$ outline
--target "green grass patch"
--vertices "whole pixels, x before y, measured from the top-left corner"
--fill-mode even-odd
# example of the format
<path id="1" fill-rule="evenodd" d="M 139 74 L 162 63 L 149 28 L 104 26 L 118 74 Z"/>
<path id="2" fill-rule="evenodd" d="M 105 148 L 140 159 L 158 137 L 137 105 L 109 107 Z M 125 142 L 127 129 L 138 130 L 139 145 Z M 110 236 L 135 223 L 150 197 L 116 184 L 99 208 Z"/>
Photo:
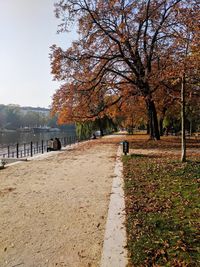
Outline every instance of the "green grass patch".
<path id="1" fill-rule="evenodd" d="M 123 156 L 126 203 L 126 207 L 127 217 L 126 224 L 128 240 L 128 248 L 130 260 L 130 266 L 200 266 L 199 235 L 198 229 L 200 225 L 199 220 L 200 211 L 199 202 L 200 162 L 194 160 L 183 164 L 177 161 L 173 161 L 166 158 L 150 157 L 139 155 Z"/>

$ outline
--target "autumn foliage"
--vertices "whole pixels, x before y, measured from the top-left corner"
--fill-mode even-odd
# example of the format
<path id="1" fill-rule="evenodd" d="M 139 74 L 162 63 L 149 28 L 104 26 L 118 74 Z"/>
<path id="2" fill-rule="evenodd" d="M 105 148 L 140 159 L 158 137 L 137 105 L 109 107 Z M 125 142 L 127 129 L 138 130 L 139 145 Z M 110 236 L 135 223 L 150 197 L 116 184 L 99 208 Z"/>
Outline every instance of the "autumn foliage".
<path id="1" fill-rule="evenodd" d="M 102 117 L 106 114 L 112 114 L 114 109 L 118 112 L 122 105 L 127 118 L 133 116 L 136 112 L 133 107 L 134 103 L 132 100 L 138 98 L 139 108 L 143 102 L 146 109 L 147 122 L 150 128 L 150 137 L 160 139 L 157 105 L 162 106 L 162 99 L 177 98 L 177 90 L 180 86 L 180 80 L 184 72 L 187 76 L 189 81 L 194 84 L 190 90 L 192 94 L 198 82 L 195 77 L 199 76 L 199 51 L 200 41 L 198 36 L 200 7 L 198 0 L 183 1 L 177 0 L 162 0 L 134 1 L 114 0 L 110 1 L 98 0 L 89 1 L 85 0 L 62 0 L 55 3 L 55 12 L 57 17 L 62 19 L 62 23 L 59 28 L 60 32 L 70 29 L 71 24 L 75 22 L 78 28 L 79 38 L 66 51 L 53 44 L 51 56 L 52 73 L 55 79 L 63 83 L 54 95 L 53 100 L 53 112 L 58 113 L 60 122 L 93 120 L 97 117 Z M 163 115 L 167 106 L 165 101 L 163 111 Z"/>

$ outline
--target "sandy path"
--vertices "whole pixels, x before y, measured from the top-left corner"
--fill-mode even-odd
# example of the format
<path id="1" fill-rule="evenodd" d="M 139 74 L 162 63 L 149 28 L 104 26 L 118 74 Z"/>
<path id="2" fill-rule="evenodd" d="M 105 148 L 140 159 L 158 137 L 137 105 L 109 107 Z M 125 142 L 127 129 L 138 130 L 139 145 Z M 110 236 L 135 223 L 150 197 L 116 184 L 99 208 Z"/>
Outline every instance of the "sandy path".
<path id="1" fill-rule="evenodd" d="M 101 144 L 97 141 L 93 141 L 86 144 L 81 144 L 76 149 L 55 154 L 45 159 L 43 158 L 10 166 L 0 172 L 0 267 L 22 267 L 67 266 L 69 267 L 78 266 L 82 267 L 87 266 L 99 266 L 100 259 L 104 235 L 107 212 L 114 171 L 116 148 L 116 144 Z"/>

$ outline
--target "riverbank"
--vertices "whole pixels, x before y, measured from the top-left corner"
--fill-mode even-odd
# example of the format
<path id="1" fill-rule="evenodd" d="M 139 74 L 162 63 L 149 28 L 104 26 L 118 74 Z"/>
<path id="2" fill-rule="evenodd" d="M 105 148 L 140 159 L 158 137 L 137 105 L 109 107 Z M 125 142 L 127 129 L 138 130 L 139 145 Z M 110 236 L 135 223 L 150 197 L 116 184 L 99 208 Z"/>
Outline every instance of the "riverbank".
<path id="1" fill-rule="evenodd" d="M 107 213 L 114 171 L 117 146 L 119 142 L 99 142 L 99 140 L 93 140 L 79 145 L 63 152 L 52 152 L 45 157 L 44 155 L 34 160 L 17 164 L 1 170 L 0 187 L 0 266 L 5 267 L 9 267 L 18 265 L 27 267 L 76 266 L 84 267 L 89 266 L 94 267 L 99 266 L 100 262 L 103 244 Z"/>
<path id="2" fill-rule="evenodd" d="M 55 132 L 51 132 L 37 133 L 36 134 L 30 133 L 15 132 L 9 133 L 2 135 L 0 135 L 0 158 L 24 158 L 38 154 L 44 153 L 47 151 L 48 141 L 52 138 L 54 139 L 55 137 L 59 138 L 62 144 L 62 146 L 65 146 L 69 144 L 75 143 L 77 140 L 75 132 L 68 132 L 64 131 L 59 133 Z"/>

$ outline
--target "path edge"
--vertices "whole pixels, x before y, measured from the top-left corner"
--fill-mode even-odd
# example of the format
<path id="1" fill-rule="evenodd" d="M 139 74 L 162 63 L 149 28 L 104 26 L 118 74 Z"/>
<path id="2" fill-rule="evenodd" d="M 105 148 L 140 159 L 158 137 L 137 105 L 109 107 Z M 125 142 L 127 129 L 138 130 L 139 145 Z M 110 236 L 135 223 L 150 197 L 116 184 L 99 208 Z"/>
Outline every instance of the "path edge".
<path id="1" fill-rule="evenodd" d="M 109 206 L 105 232 L 100 267 L 123 267 L 127 266 L 128 262 L 128 255 L 126 247 L 127 245 L 127 240 L 125 224 L 125 204 L 124 193 L 123 186 L 124 188 L 123 171 L 123 165 L 121 159 L 122 149 L 120 144 L 117 150 L 117 155 L 116 159 L 114 172 L 115 176 L 113 179 Z"/>

